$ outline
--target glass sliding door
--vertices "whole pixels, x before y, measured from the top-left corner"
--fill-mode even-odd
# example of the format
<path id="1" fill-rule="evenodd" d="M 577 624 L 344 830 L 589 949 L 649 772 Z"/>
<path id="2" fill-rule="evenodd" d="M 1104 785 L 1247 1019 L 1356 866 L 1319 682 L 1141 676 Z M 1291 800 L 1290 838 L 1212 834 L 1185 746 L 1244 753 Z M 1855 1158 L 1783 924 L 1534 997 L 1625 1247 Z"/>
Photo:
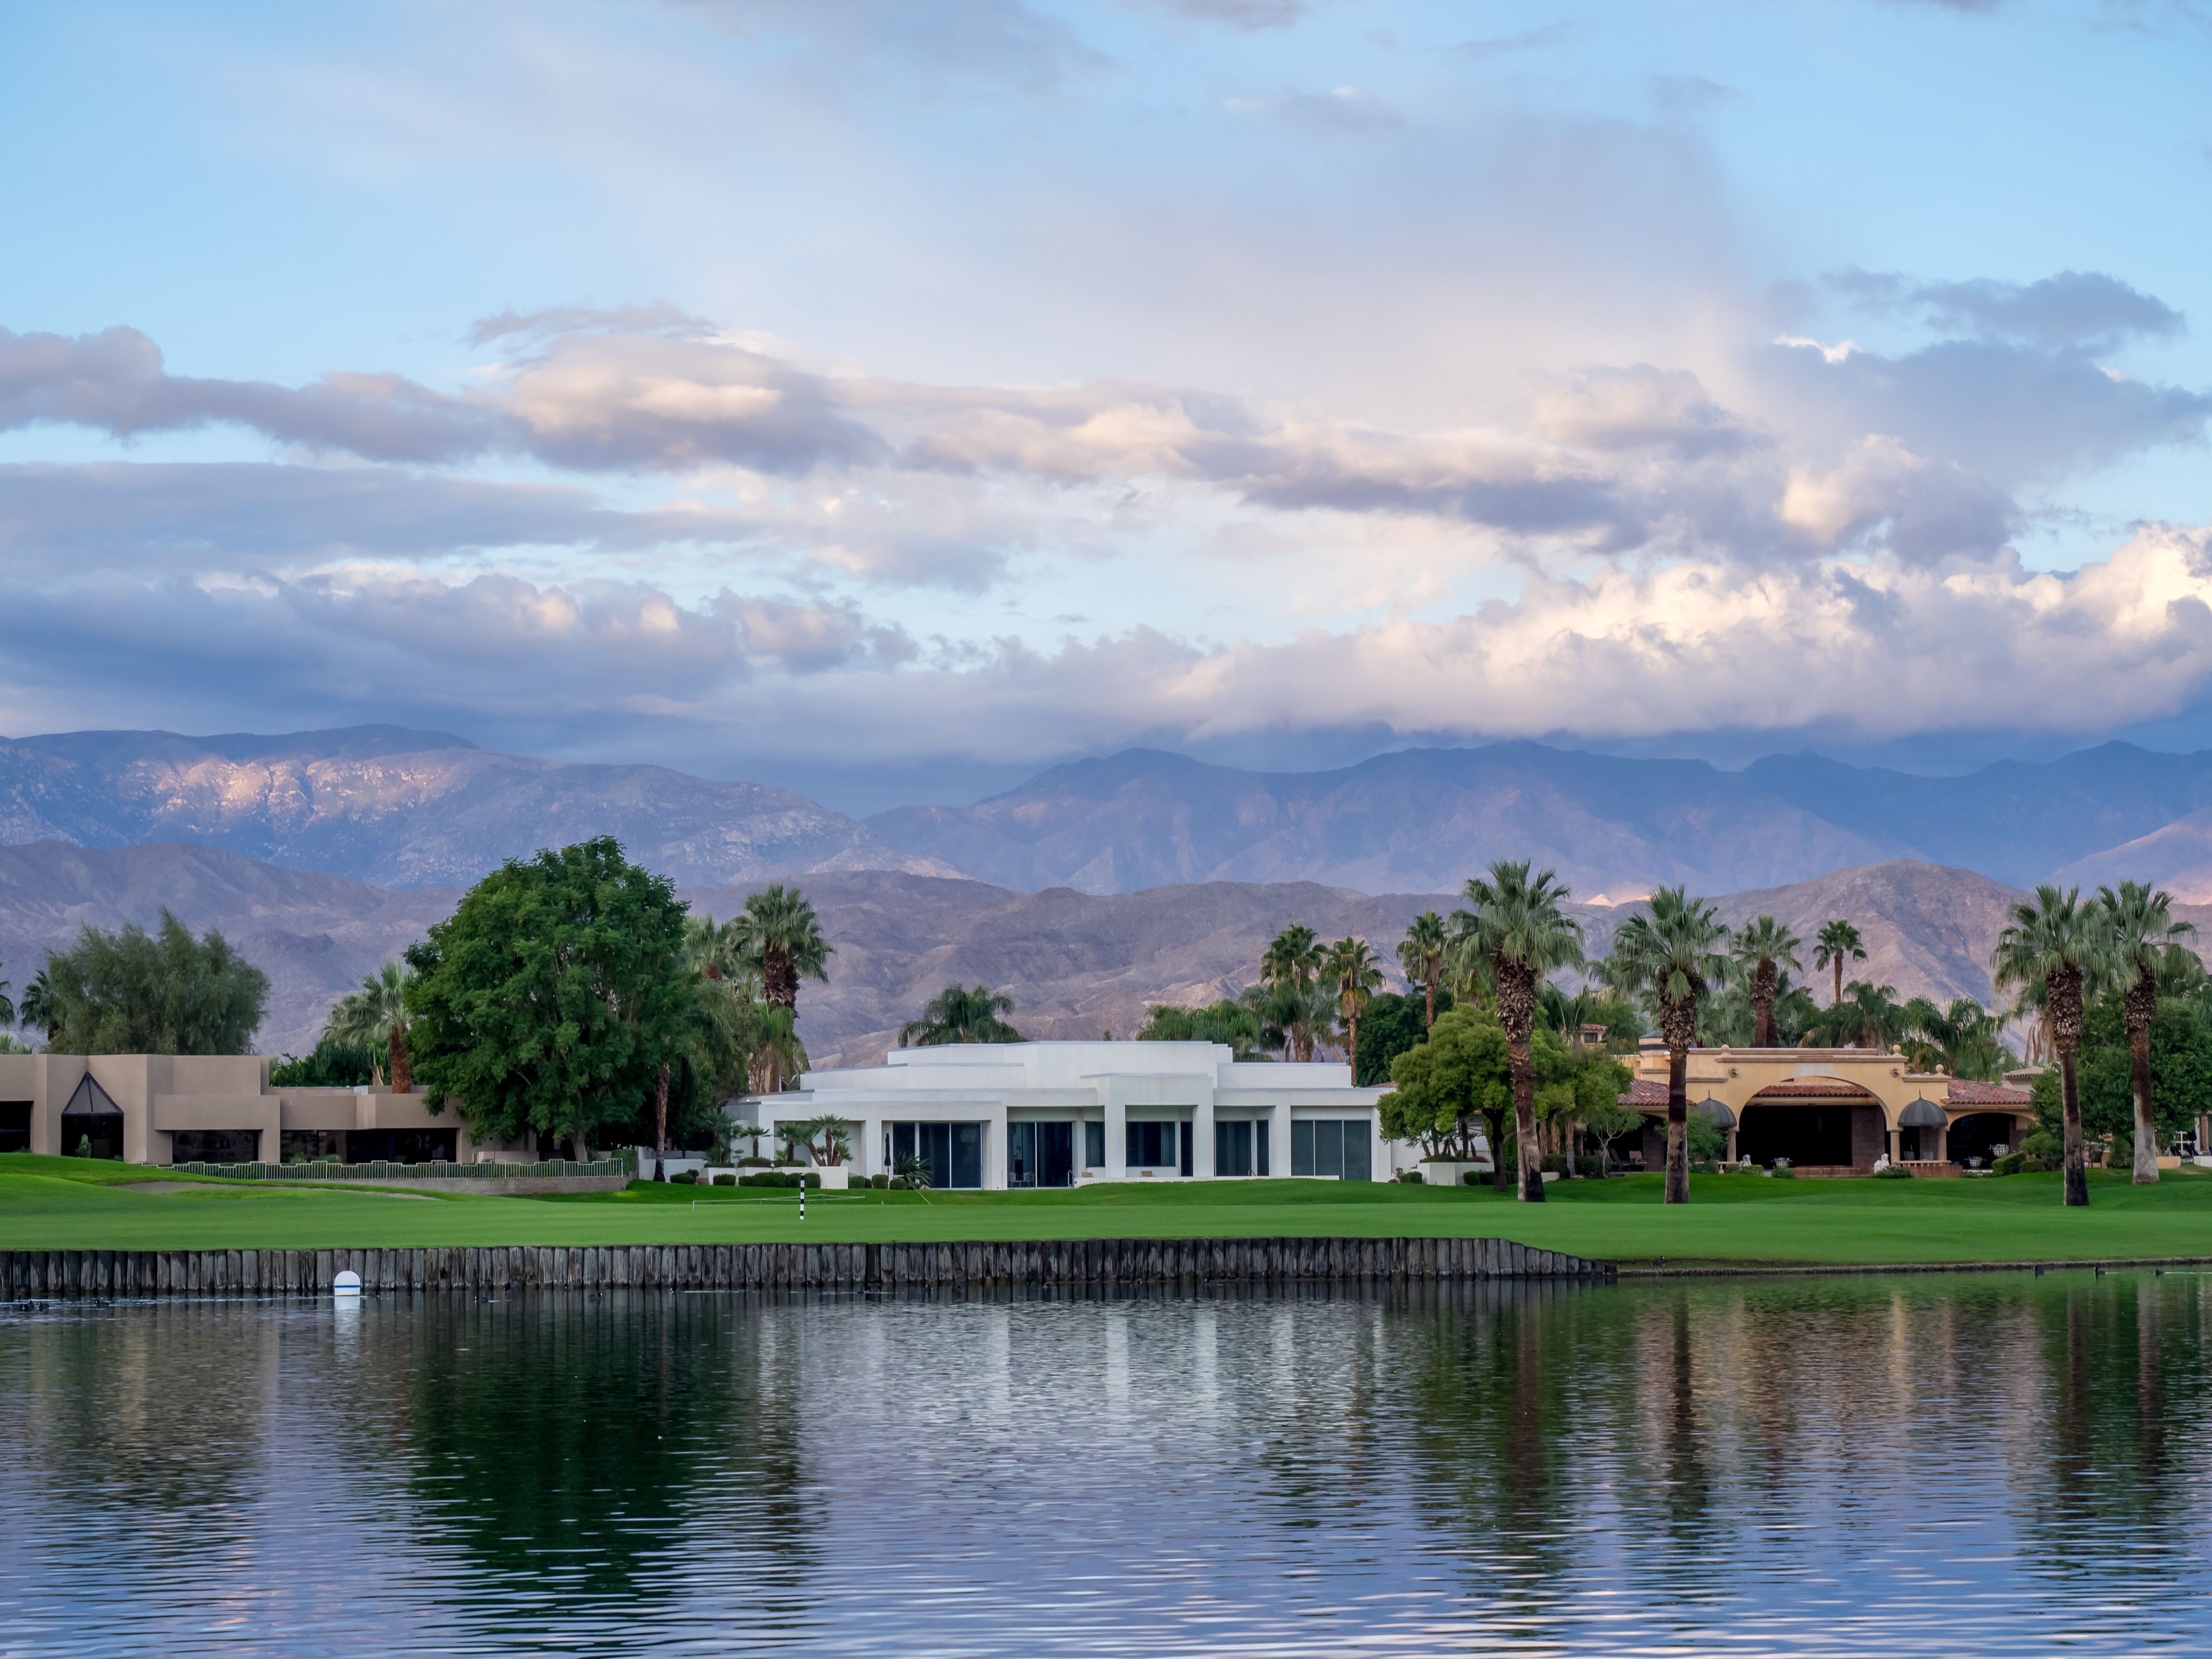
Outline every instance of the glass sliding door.
<path id="1" fill-rule="evenodd" d="M 1361 1182 L 1371 1180 L 1371 1136 L 1369 1121 L 1358 1120 L 1294 1120 L 1291 1126 L 1291 1174 L 1295 1176 L 1314 1176 Z"/>
<path id="2" fill-rule="evenodd" d="M 1215 1127 L 1215 1176 L 1225 1177 L 1249 1176 L 1255 1173 L 1255 1124 L 1246 1121 L 1217 1121 Z"/>
<path id="3" fill-rule="evenodd" d="M 1008 1183 L 1011 1188 L 1066 1187 L 1074 1184 L 1074 1127 L 1073 1123 L 1014 1121 L 1008 1124 Z"/>
<path id="4" fill-rule="evenodd" d="M 978 1123 L 935 1122 L 893 1122 L 887 1128 L 894 1170 L 901 1167 L 906 1159 L 915 1158 L 922 1162 L 933 1188 L 980 1188 L 983 1183 L 983 1126 Z"/>
<path id="5" fill-rule="evenodd" d="M 1106 1165 L 1105 1123 L 1102 1121 L 1088 1121 L 1083 1125 L 1085 1149 L 1084 1167 L 1087 1169 L 1103 1169 Z"/>

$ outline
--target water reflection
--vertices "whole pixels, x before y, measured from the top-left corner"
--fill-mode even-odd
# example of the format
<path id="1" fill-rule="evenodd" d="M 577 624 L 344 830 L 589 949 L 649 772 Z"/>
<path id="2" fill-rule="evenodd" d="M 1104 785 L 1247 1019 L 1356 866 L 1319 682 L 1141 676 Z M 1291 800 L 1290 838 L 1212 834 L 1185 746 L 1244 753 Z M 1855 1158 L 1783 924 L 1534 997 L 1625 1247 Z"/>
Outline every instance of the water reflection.
<path id="1" fill-rule="evenodd" d="M 2195 1567 L 2212 1538 L 2205 1437 L 2212 1277 L 1991 1275 L 1172 1298 L 901 1301 L 656 1295 L 376 1297 L 351 1310 L 311 1304 L 122 1304 L 0 1315 L 0 1540 L 10 1565 L 0 1590 L 13 1646 L 54 1653 L 610 1651 L 674 1645 L 861 1654 L 1253 1654 L 1383 1644 L 1402 1652 L 1711 1650 L 1798 1654 L 2203 1648 L 2210 1619 Z"/>

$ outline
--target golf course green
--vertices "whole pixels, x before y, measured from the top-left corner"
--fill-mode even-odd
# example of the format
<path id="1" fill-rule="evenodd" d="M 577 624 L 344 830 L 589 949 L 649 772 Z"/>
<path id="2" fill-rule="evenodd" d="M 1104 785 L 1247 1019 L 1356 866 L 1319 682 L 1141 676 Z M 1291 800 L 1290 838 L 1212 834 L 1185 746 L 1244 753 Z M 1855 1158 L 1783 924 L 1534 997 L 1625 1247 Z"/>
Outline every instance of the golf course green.
<path id="1" fill-rule="evenodd" d="M 1132 1184 L 1042 1193 L 810 1194 L 803 1220 L 793 1193 L 635 1183 L 625 1192 L 555 1197 L 498 1198 L 179 1179 L 169 1171 L 89 1160 L 0 1154 L 0 1249 L 168 1249 L 993 1240 L 1095 1237 L 1492 1237 L 1618 1263 L 1864 1266 L 2212 1257 L 2212 1171 L 2172 1170 L 2155 1187 L 2133 1188 L 2124 1172 L 2092 1172 L 2090 1207 L 2063 1209 L 2056 1175 L 1915 1182 L 1776 1180 L 1749 1175 L 1692 1176 L 1690 1206 L 1663 1206 L 1658 1176 L 1554 1183 L 1544 1205 L 1523 1205 L 1480 1188 L 1284 1181 L 1155 1186 Z"/>

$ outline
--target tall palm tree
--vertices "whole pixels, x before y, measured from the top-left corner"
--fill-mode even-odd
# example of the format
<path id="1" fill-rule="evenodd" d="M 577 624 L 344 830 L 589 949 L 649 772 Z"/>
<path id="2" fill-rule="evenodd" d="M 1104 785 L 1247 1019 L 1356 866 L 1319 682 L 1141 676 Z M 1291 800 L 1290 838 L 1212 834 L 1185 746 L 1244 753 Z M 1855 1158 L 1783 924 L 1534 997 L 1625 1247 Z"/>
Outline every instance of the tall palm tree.
<path id="1" fill-rule="evenodd" d="M 1413 919 L 1398 948 L 1398 958 L 1408 982 L 1424 985 L 1425 991 L 1425 1032 L 1434 1028 L 1438 986 L 1444 969 L 1447 938 L 1443 920 L 1431 908 Z"/>
<path id="2" fill-rule="evenodd" d="M 1667 1203 L 1688 1202 L 1686 1144 L 1686 1056 L 1698 1032 L 1699 1003 L 1709 991 L 1725 984 L 1730 963 L 1719 951 L 1729 936 L 1711 902 L 1690 898 L 1680 886 L 1656 890 L 1650 898 L 1649 914 L 1632 916 L 1617 932 L 1611 958 L 1620 964 L 1616 974 L 1645 991 L 1656 1004 L 1669 1055 L 1668 1157 L 1664 1199 Z"/>
<path id="3" fill-rule="evenodd" d="M 834 950 L 823 939 L 817 912 L 798 888 L 775 884 L 747 898 L 743 911 L 728 924 L 734 951 L 758 969 L 765 1002 L 795 1012 L 799 984 L 803 977 L 827 982 L 826 965 Z"/>
<path id="4" fill-rule="evenodd" d="M 981 983 L 969 989 L 955 983 L 926 1003 L 919 1018 L 905 1024 L 899 1032 L 899 1046 L 934 1046 L 948 1044 L 1018 1042 L 1024 1040 L 1020 1033 L 1000 1017 L 1013 1011 L 1014 1000 Z"/>
<path id="5" fill-rule="evenodd" d="M 1782 969 L 1804 971 L 1796 952 L 1802 943 L 1792 931 L 1769 915 L 1761 915 L 1734 933 L 1729 951 L 1738 975 L 1748 981 L 1754 1016 L 1753 1047 L 1763 1049 L 1775 1046 L 1773 1009 Z"/>
<path id="6" fill-rule="evenodd" d="M 44 1030 L 50 1045 L 60 1021 L 59 1009 L 56 1006 L 47 969 L 42 966 L 33 976 L 26 987 L 15 1014 L 23 1027 Z"/>
<path id="7" fill-rule="evenodd" d="M 1991 1082 L 2000 1081 L 2010 1057 L 1998 1038 L 2000 1018 L 1969 998 L 1954 998 L 1947 1009 L 1938 1010 L 1929 999 L 1917 997 L 1905 1003 L 1900 1011 L 1905 1053 L 1913 1069 L 1924 1072 L 1940 1067 L 1958 1077 Z"/>
<path id="8" fill-rule="evenodd" d="M 1999 988 L 2041 987 L 2043 1017 L 2060 1071 L 2063 1124 L 2063 1203 L 2072 1207 L 2088 1204 L 2076 1062 L 2084 1029 L 2084 999 L 2106 978 L 2111 956 L 2104 919 L 2094 905 L 2080 904 L 2077 890 L 2044 883 L 2037 887 L 2033 901 L 2010 906 L 2008 925 L 2001 932 L 1992 956 L 1991 976 Z"/>
<path id="9" fill-rule="evenodd" d="M 1357 1044 L 1359 1016 L 1376 991 L 1382 985 L 1384 975 L 1377 960 L 1365 939 L 1348 936 L 1328 947 L 1324 957 L 1322 977 L 1324 984 L 1334 993 L 1347 1037 L 1346 1055 L 1355 1083 L 1358 1078 Z"/>
<path id="10" fill-rule="evenodd" d="M 414 971 L 398 960 L 387 960 L 380 969 L 365 977 L 360 988 L 338 1001 L 326 1023 L 325 1035 L 335 1041 L 386 1048 L 391 1089 L 396 1094 L 412 1093 L 411 1063 L 408 1045 L 409 1021 L 406 995 L 415 979 Z"/>
<path id="11" fill-rule="evenodd" d="M 1285 928 L 1268 945 L 1261 960 L 1261 981 L 1274 994 L 1269 1006 L 1284 1018 L 1279 1022 L 1285 1035 L 1286 1057 L 1299 1063 L 1311 1060 L 1316 1035 L 1325 1035 L 1327 1018 L 1316 1018 L 1320 1012 L 1313 994 L 1322 963 L 1322 948 L 1314 930 L 1300 923 Z"/>
<path id="12" fill-rule="evenodd" d="M 1516 1115 L 1520 1200 L 1544 1201 L 1540 1152 L 1538 1147 L 1531 1045 L 1539 1003 L 1538 986 L 1552 970 L 1583 962 L 1582 926 L 1561 908 L 1571 892 L 1551 869 L 1530 878 L 1531 861 L 1500 860 L 1491 864 L 1487 876 L 1469 878 L 1462 892 L 1470 908 L 1455 912 L 1451 920 L 1455 943 L 1464 956 L 1486 962 L 1497 991 L 1498 1018 L 1506 1036 Z"/>
<path id="13" fill-rule="evenodd" d="M 1862 961 L 1868 959 L 1860 932 L 1846 920 L 1836 919 L 1824 925 L 1815 939 L 1814 969 L 1832 968 L 1833 975 L 1833 1003 L 1840 1003 L 1843 997 L 1843 978 L 1847 960 Z"/>
<path id="14" fill-rule="evenodd" d="M 2150 1035 L 2156 1012 L 2162 974 L 2175 977 L 2179 965 L 2168 963 L 2168 953 L 2197 933 L 2193 924 L 2172 918 L 2172 895 L 2132 881 L 2122 881 L 2118 890 L 2100 886 L 2095 903 L 2101 915 L 2115 972 L 2122 977 L 2124 1018 L 2130 1048 L 2134 1121 L 2133 1184 L 2156 1184 L 2159 1180 L 2151 1092 Z"/>

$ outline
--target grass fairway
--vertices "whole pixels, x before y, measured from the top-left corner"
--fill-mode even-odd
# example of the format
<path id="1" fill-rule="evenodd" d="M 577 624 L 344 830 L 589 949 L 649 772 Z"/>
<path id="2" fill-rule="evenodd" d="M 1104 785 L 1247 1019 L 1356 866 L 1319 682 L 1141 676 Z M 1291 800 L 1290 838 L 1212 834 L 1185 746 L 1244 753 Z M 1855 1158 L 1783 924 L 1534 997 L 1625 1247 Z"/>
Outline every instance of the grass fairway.
<path id="1" fill-rule="evenodd" d="M 1287 1181 L 1110 1187 L 1052 1193 L 811 1194 L 803 1224 L 793 1197 L 638 1183 L 624 1193 L 550 1199 L 410 1195 L 199 1181 L 183 1192 L 132 1190 L 168 1173 L 82 1160 L 0 1154 L 0 1249 L 216 1249 L 969 1240 L 1104 1237 L 1497 1236 L 1583 1256 L 1622 1262 L 1875 1265 L 2212 1255 L 2212 1172 L 2171 1171 L 2157 1188 L 2133 1188 L 2124 1174 L 2093 1173 L 2091 1207 L 2064 1211 L 2056 1176 L 1908 1182 L 1782 1182 L 1739 1175 L 1693 1177 L 1691 1206 L 1662 1206 L 1658 1176 L 1554 1184 L 1545 1205 L 1522 1205 L 1481 1189 Z"/>

